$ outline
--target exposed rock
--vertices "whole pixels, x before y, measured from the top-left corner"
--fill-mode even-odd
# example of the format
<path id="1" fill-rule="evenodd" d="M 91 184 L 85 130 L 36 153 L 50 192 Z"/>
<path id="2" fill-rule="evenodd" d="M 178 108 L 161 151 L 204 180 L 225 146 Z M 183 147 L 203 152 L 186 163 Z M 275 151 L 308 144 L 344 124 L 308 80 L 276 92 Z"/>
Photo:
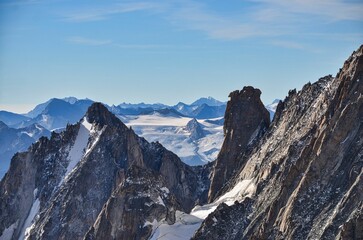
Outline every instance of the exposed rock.
<path id="1" fill-rule="evenodd" d="M 209 201 L 214 200 L 218 192 L 231 177 L 233 173 L 245 164 L 239 157 L 242 153 L 246 151 L 249 146 L 253 145 L 254 141 L 257 140 L 268 127 L 270 122 L 269 113 L 265 108 L 260 99 L 261 91 L 252 87 L 245 87 L 240 91 L 235 91 L 229 94 L 230 101 L 228 101 L 225 115 L 224 128 L 225 139 L 215 164 L 209 194 Z"/>
<path id="2" fill-rule="evenodd" d="M 4 123 L 0 121 L 0 180 L 4 176 L 9 167 L 11 159 L 16 152 L 21 152 L 27 150 L 31 145 L 33 143 L 38 140 L 41 136 L 45 136 L 50 137 L 50 132 L 42 126 L 37 124 L 33 124 L 27 127 L 17 129 L 9 127 Z"/>
<path id="3" fill-rule="evenodd" d="M 250 220 L 244 217 L 247 212 L 251 212 L 251 207 L 252 203 L 251 199 L 247 198 L 241 203 L 237 202 L 233 205 L 229 206 L 224 203 L 220 204 L 215 211 L 208 215 L 208 216 L 203 222 L 199 230 L 192 239 L 203 239 L 207 240 L 214 239 L 238 239 L 239 234 L 238 229 L 244 229 L 250 222 Z M 241 219 L 241 221 L 236 221 L 237 219 Z"/>
<path id="4" fill-rule="evenodd" d="M 363 171 L 363 82 L 363 45 L 345 62 L 342 70 L 337 74 L 336 78 L 329 76 L 322 78 L 314 84 L 307 83 L 301 91 L 290 91 L 288 97 L 278 105 L 274 120 L 268 131 L 260 141 L 253 151 L 244 153 L 243 159 L 247 162 L 243 167 L 231 180 L 225 188 L 230 188 L 242 180 L 251 179 L 257 186 L 257 190 L 252 199 L 252 208 L 237 219 L 235 224 L 229 224 L 232 228 L 226 228 L 239 234 L 223 239 L 362 239 Z M 195 235 L 200 239 L 204 239 L 208 233 L 217 227 L 205 224 Z M 237 226 L 236 223 L 249 221 L 248 226 Z M 229 219 L 218 221 L 217 225 L 229 223 Z M 233 205 L 222 209 L 230 208 L 233 213 Z"/>
<path id="5" fill-rule="evenodd" d="M 152 233 L 146 222 L 161 219 L 173 224 L 175 210 L 187 212 L 197 203 L 201 204 L 205 203 L 209 182 L 209 168 L 192 168 L 182 163 L 178 157 L 157 143 L 150 143 L 139 137 L 101 104 L 95 102 L 89 109 L 84 119 L 76 125 L 68 125 L 66 131 L 59 134 L 53 133 L 50 140 L 42 138 L 27 152 L 18 154 L 13 158 L 9 172 L 0 184 L 0 233 L 8 233 L 10 228 L 14 230 L 12 234 L 13 240 L 25 235 L 30 239 L 83 239 L 86 235 L 86 239 L 128 239 L 132 238 L 145 239 Z"/>

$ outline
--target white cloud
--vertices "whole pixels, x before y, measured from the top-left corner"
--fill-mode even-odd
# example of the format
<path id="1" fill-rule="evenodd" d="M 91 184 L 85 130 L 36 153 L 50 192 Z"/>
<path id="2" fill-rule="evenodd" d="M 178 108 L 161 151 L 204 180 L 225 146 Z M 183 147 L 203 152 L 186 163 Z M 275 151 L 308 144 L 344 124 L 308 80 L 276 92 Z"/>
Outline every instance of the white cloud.
<path id="1" fill-rule="evenodd" d="M 75 44 L 79 44 L 93 46 L 109 45 L 113 43 L 112 42 L 111 40 L 99 40 L 87 38 L 82 37 L 78 36 L 74 36 L 66 39 L 67 41 Z"/>

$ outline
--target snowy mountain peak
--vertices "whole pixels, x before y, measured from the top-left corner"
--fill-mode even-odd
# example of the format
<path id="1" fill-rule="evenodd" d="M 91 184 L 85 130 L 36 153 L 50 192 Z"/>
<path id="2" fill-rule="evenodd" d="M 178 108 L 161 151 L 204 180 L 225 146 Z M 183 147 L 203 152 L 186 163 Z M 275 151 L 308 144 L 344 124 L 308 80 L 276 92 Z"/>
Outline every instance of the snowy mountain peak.
<path id="1" fill-rule="evenodd" d="M 278 105 L 281 100 L 279 99 L 275 99 L 272 103 L 265 106 L 268 111 L 269 111 L 270 115 L 270 120 L 272 121 Z"/>
<path id="2" fill-rule="evenodd" d="M 71 97 L 66 97 L 61 100 L 63 100 L 71 104 L 73 104 L 79 100 L 75 97 L 73 97 L 69 96 Z"/>
<path id="3" fill-rule="evenodd" d="M 276 99 L 271 103 L 274 104 L 278 104 L 281 100 L 280 99 Z"/>
<path id="4" fill-rule="evenodd" d="M 191 105 L 195 105 L 200 106 L 204 104 L 206 104 L 210 106 L 218 106 L 225 105 L 225 103 L 215 99 L 209 96 L 210 97 L 205 98 L 205 97 L 199 99 L 193 102 Z"/>
<path id="5" fill-rule="evenodd" d="M 192 140 L 196 140 L 205 137 L 205 133 L 203 129 L 201 124 L 197 121 L 198 120 L 194 118 L 188 122 L 186 126 L 186 128 L 190 133 L 190 137 Z"/>

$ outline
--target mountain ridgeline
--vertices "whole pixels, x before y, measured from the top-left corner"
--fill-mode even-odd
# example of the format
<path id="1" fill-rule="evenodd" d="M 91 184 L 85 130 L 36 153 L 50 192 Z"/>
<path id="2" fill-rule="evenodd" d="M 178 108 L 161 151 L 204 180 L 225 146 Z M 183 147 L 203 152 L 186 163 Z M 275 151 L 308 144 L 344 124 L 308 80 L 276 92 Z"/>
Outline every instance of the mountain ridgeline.
<path id="1" fill-rule="evenodd" d="M 363 239 L 363 110 L 363 45 L 344 63 L 336 77 L 327 76 L 312 84 L 308 83 L 299 92 L 292 90 L 283 102 L 279 103 L 273 122 L 252 150 L 241 151 L 237 158 L 240 163 L 227 184 L 219 190 L 220 195 L 234 188 L 242 181 L 250 180 L 255 187 L 254 194 L 231 206 L 221 204 L 216 210 L 205 219 L 193 239 Z M 223 145 L 221 152 L 225 150 Z"/>
<path id="2" fill-rule="evenodd" d="M 15 238 L 25 236 L 31 239 L 87 239 L 106 239 L 112 236 L 117 239 L 140 239 L 150 235 L 152 230 L 150 226 L 144 226 L 146 221 L 165 219 L 172 224 L 176 210 L 188 212 L 196 204 L 206 203 L 209 170 L 205 167 L 190 167 L 180 161 L 178 157 L 157 143 L 150 143 L 139 137 L 101 104 L 93 103 L 82 121 L 74 125 L 69 125 L 63 133 L 53 133 L 50 139 L 42 138 L 26 152 L 15 155 L 11 163 L 10 169 L 0 184 L 1 225 L 0 230 L 4 236 Z"/>
<path id="3" fill-rule="evenodd" d="M 223 138 L 223 133 L 219 127 L 223 125 L 223 116 L 226 104 L 210 97 L 208 98 L 202 98 L 189 105 L 181 103 L 175 106 L 169 106 L 162 104 L 131 104 L 123 103 L 116 106 L 112 106 L 104 105 L 127 125 L 132 126 L 137 134 L 144 137 L 149 141 L 159 141 L 163 146 L 177 154 L 186 163 L 193 165 L 202 165 L 214 160 L 219 152 Z M 0 147 L 0 180 L 4 175 L 9 168 L 11 158 L 16 152 L 25 151 L 36 141 L 42 136 L 50 137 L 50 131 L 62 132 L 68 124 L 75 124 L 84 116 L 88 108 L 92 105 L 93 101 L 89 99 L 79 99 L 72 97 L 60 99 L 54 98 L 44 103 L 38 105 L 32 110 L 26 114 L 17 114 L 0 110 L 0 122 L 3 121 L 0 125 L 0 142 L 2 143 Z M 187 122 L 195 118 L 201 123 L 196 136 L 193 129 L 188 130 Z M 34 134 L 34 131 L 30 132 L 28 129 L 35 128 L 36 125 L 39 130 L 40 134 Z M 202 124 L 208 120 L 215 121 L 208 124 Z M 150 124 L 151 120 L 158 124 Z M 211 145 L 207 146 L 203 142 L 207 142 Z M 181 152 L 181 148 L 189 150 Z M 185 126 L 185 131 L 181 130 Z M 6 128 L 1 125 L 5 124 Z M 8 134 L 12 132 L 11 136 Z"/>
<path id="4" fill-rule="evenodd" d="M 16 154 L 12 159 L 10 169 L 0 183 L 0 239 L 192 239 L 363 239 L 363 45 L 344 64 L 336 77 L 326 76 L 313 83 L 306 84 L 301 91 L 291 90 L 284 101 L 279 102 L 272 122 L 260 99 L 261 91 L 250 86 L 231 93 L 225 114 L 224 128 L 225 140 L 216 161 L 202 166 L 190 167 L 156 141 L 151 143 L 138 136 L 102 104 L 93 102 L 80 121 L 59 133 L 53 132 L 50 138 L 42 137 L 25 152 Z M 193 119 L 187 126 L 196 140 L 206 134 L 197 120 Z M 180 104 L 179 109 L 192 110 Z"/>

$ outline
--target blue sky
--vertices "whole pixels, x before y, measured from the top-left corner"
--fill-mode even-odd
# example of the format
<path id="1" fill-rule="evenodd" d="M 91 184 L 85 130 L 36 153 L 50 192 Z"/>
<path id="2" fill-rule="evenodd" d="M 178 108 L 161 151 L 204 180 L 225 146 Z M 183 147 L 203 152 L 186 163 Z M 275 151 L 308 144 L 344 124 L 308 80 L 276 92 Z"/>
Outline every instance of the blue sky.
<path id="1" fill-rule="evenodd" d="M 262 100 L 266 103 L 285 97 L 289 89 L 300 88 L 308 81 L 312 82 L 328 74 L 335 75 L 347 57 L 363 43 L 363 3 L 359 1 L 327 0 L 281 0 L 181 1 L 175 0 L 155 1 L 82 1 L 60 0 L 2 0 L 0 4 L 0 108 L 18 112 L 25 112 L 35 105 L 54 97 L 75 96 L 79 98 L 89 98 L 111 104 L 126 102 L 161 102 L 167 104 L 175 104 L 180 101 L 189 103 L 200 97 L 211 96 L 226 102 L 229 92 L 250 85 L 262 89 Z"/>

